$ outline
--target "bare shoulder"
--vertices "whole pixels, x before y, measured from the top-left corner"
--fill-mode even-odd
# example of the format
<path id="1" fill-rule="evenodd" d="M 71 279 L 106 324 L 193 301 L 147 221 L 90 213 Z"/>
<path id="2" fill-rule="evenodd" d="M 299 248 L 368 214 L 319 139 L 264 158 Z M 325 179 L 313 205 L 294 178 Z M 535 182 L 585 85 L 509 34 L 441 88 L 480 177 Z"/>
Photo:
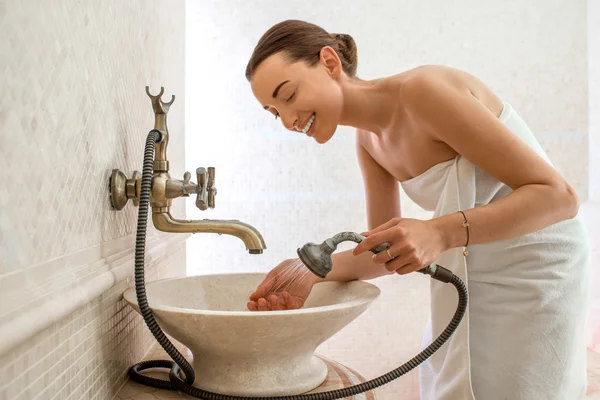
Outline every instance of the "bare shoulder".
<path id="1" fill-rule="evenodd" d="M 437 65 L 425 65 L 413 69 L 407 72 L 402 82 L 402 86 L 401 90 L 403 99 L 409 106 L 411 102 L 418 101 L 429 101 L 431 95 L 441 94 L 449 96 L 456 95 L 468 95 L 472 96 L 480 102 L 496 115 L 499 115 L 503 107 L 502 99 L 493 92 L 485 83 L 475 76 L 465 71 L 450 67 Z"/>
<path id="2" fill-rule="evenodd" d="M 403 92 L 417 91 L 442 85 L 448 87 L 466 90 L 473 88 L 473 89 L 480 85 L 485 85 L 476 77 L 464 71 L 449 67 L 437 65 L 425 65 L 413 69 L 406 72 L 402 80 L 402 88 Z"/>
<path id="3" fill-rule="evenodd" d="M 367 148 L 373 139 L 373 135 L 371 132 L 358 128 L 356 130 L 356 142 L 357 146 L 361 146 L 362 147 Z"/>

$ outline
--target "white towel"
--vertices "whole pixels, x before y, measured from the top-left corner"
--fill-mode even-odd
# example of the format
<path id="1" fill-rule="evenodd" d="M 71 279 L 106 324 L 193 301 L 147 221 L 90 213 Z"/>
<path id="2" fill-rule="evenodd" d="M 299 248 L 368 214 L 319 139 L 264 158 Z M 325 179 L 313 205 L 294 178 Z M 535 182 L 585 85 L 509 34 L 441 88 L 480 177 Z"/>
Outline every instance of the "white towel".
<path id="1" fill-rule="evenodd" d="M 469 255 L 464 258 L 461 247 L 444 252 L 435 262 L 451 270 L 467 284 L 469 292 L 469 307 L 459 327 L 447 343 L 420 368 L 421 400 L 575 400 L 584 398 L 586 389 L 586 346 L 585 323 L 589 293 L 590 249 L 586 230 L 579 216 L 522 237 L 490 243 L 469 246 Z M 401 184 L 403 189 L 416 203 L 440 216 L 486 204 L 510 193 L 511 189 L 475 166 L 465 158 L 459 156 L 453 160 L 438 164 L 423 174 Z M 457 295 L 454 286 L 431 280 L 431 314 L 428 328 L 423 340 L 423 346 L 428 345 L 447 325 L 456 309 Z M 532 148 L 550 162 L 531 131 L 509 104 L 505 103 L 500 120 Z"/>

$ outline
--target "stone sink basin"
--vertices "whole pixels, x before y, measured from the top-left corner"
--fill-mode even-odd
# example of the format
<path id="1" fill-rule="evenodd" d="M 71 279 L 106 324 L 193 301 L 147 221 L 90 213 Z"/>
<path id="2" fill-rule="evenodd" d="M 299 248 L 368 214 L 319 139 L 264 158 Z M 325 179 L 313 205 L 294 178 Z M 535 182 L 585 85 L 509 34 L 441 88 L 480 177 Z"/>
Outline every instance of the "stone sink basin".
<path id="1" fill-rule="evenodd" d="M 246 396 L 275 396 L 305 393 L 318 387 L 326 378 L 327 366 L 314 355 L 316 348 L 343 328 L 365 311 L 380 294 L 379 288 L 365 281 L 337 282 L 325 282 L 316 284 L 303 308 L 297 310 L 256 312 L 247 310 L 248 297 L 265 277 L 266 273 L 234 273 L 183 277 L 149 282 L 146 286 L 149 304 L 160 326 L 165 332 L 185 345 L 193 353 L 193 367 L 196 373 L 194 385 L 202 389 L 223 394 Z M 131 288 L 124 293 L 124 299 L 139 312 L 135 290 Z"/>

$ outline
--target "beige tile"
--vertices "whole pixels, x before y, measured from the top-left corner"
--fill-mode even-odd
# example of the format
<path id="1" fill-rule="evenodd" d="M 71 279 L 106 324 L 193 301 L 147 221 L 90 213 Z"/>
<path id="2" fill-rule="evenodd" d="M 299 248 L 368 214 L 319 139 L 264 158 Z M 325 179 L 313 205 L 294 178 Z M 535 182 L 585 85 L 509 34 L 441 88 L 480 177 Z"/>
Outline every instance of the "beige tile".
<path id="1" fill-rule="evenodd" d="M 141 7 L 135 2 L 130 3 L 113 0 L 100 4 L 63 0 L 49 0 L 42 9 L 29 1 L 16 3 L 9 8 L 0 7 L 0 34 L 8 39 L 3 49 L 6 61 L 0 74 L 8 86 L 0 101 L 0 110 L 12 109 L 10 114 L 0 112 L 0 163 L 6 166 L 0 170 L 0 210 L 12 209 L 0 217 L 0 277 L 96 245 L 134 233 L 136 228 L 137 210 L 130 206 L 117 214 L 108 205 L 107 179 L 113 167 L 128 172 L 141 168 L 145 135 L 152 127 L 152 108 L 143 88 L 148 84 L 156 91 L 161 86 L 179 97 L 169 115 L 169 127 L 173 135 L 169 148 L 172 170 L 177 176 L 183 172 L 184 156 L 184 58 L 184 1 L 159 1 L 150 8 Z M 0 400 L 63 399 L 110 399 L 123 381 L 126 368 L 141 359 L 152 342 L 141 317 L 121 300 L 121 293 L 133 283 L 129 280 L 121 283 L 24 343 L 0 356 Z M 165 258 L 156 260 L 149 266 L 147 279 L 156 279 L 184 272 L 185 248 L 180 246 Z M 38 188 L 39 196 L 27 195 L 19 186 L 17 175 Z M 184 203 L 174 204 L 174 212 L 183 215 Z M 150 226 L 148 237 L 156 237 L 159 233 Z M 158 30 L 155 26 L 170 26 L 168 30 Z"/>

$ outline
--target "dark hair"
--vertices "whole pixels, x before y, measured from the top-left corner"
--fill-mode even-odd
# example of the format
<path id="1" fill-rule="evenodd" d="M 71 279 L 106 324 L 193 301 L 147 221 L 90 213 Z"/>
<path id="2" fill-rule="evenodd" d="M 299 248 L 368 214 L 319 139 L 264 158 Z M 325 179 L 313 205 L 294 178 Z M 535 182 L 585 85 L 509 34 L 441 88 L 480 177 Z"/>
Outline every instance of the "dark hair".
<path id="1" fill-rule="evenodd" d="M 286 20 L 271 27 L 259 40 L 246 67 L 246 78 L 250 81 L 257 67 L 268 57 L 279 52 L 284 52 L 286 57 L 290 62 L 303 61 L 312 66 L 316 65 L 319 59 L 321 49 L 325 46 L 330 46 L 335 50 L 341 61 L 343 70 L 348 76 L 352 77 L 356 76 L 357 62 L 357 52 L 355 40 L 349 34 L 330 34 L 322 28 L 314 24 L 298 20 Z"/>

